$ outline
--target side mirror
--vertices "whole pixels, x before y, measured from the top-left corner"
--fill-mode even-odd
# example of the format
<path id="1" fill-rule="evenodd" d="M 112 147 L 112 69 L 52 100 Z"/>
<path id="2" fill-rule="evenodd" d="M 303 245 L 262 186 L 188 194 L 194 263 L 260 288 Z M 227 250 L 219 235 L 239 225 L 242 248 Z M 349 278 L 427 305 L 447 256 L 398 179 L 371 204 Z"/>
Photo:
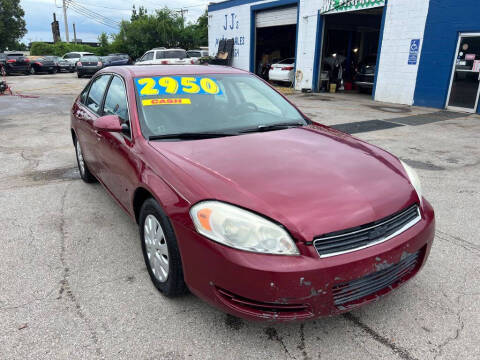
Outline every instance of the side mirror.
<path id="1" fill-rule="evenodd" d="M 96 119 L 93 124 L 94 128 L 99 131 L 116 132 L 120 132 L 124 131 L 120 119 L 117 115 L 106 115 Z"/>

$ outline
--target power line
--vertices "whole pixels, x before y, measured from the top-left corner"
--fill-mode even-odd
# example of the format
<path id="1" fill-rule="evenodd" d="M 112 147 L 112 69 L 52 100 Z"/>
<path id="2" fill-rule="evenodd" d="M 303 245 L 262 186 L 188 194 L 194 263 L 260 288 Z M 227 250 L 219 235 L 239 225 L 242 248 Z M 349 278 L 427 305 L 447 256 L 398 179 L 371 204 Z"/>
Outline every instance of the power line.
<path id="1" fill-rule="evenodd" d="M 81 12 L 88 16 L 102 21 L 102 22 L 109 23 L 113 25 L 117 25 L 121 24 L 117 21 L 106 17 L 81 5 L 75 1 L 73 0 L 67 0 L 68 5 L 73 9 Z"/>
<path id="2" fill-rule="evenodd" d="M 94 11 L 89 9 L 73 0 L 66 0 L 69 8 L 78 14 L 86 17 L 96 22 L 113 28 L 117 28 L 120 26 L 120 22 L 114 20 L 104 16 Z"/>

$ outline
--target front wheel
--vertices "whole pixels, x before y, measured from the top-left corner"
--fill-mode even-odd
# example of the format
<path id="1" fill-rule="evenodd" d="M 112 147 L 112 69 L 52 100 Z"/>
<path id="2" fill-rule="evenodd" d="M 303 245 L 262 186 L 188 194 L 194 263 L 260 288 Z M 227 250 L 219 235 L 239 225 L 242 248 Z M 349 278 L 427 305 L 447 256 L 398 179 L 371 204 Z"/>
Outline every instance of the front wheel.
<path id="1" fill-rule="evenodd" d="M 184 294 L 187 290 L 184 279 L 181 259 L 175 234 L 168 218 L 157 202 L 151 198 L 145 201 L 141 208 L 139 220 L 139 226 L 142 250 L 148 272 L 153 283 L 158 290 L 168 297 L 172 297 Z"/>
<path id="2" fill-rule="evenodd" d="M 97 181 L 95 177 L 93 176 L 89 170 L 84 158 L 83 155 L 79 141 L 76 139 L 74 144 L 75 146 L 77 162 L 78 167 L 80 175 L 83 181 L 87 183 L 93 183 Z"/>

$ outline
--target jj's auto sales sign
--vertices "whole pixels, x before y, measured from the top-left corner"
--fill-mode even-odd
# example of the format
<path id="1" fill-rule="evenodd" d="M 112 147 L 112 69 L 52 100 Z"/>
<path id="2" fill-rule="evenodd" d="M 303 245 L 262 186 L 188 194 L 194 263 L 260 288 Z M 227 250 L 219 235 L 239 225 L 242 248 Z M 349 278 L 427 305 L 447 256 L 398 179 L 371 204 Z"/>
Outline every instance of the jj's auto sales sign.
<path id="1" fill-rule="evenodd" d="M 385 6 L 385 0 L 324 0 L 321 12 L 322 14 L 331 13 L 335 13 L 348 11 L 359 10 L 376 7 Z"/>

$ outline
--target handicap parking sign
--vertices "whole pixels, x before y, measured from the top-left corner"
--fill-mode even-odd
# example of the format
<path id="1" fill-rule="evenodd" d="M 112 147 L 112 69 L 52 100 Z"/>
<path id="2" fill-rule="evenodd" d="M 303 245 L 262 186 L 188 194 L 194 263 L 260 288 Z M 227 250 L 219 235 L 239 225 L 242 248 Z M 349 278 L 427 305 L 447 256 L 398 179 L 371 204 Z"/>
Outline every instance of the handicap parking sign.
<path id="1" fill-rule="evenodd" d="M 420 39 L 412 39 L 410 45 L 409 55 L 408 62 L 409 65 L 416 65 L 418 60 L 418 56 L 420 47 Z"/>

